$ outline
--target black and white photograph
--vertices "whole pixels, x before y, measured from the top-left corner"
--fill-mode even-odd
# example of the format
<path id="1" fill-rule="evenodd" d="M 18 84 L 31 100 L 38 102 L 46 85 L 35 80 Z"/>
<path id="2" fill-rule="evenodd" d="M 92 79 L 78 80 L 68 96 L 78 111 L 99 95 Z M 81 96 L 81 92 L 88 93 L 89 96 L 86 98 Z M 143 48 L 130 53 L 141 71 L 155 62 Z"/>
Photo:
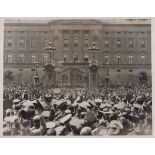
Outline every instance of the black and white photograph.
<path id="1" fill-rule="evenodd" d="M 81 136 L 93 137 L 122 136 L 152 136 L 152 80 L 151 45 L 151 18 L 68 18 L 49 18 L 6 18 L 4 21 L 4 36 L 3 59 L 3 136 L 60 136 L 70 137 Z"/>

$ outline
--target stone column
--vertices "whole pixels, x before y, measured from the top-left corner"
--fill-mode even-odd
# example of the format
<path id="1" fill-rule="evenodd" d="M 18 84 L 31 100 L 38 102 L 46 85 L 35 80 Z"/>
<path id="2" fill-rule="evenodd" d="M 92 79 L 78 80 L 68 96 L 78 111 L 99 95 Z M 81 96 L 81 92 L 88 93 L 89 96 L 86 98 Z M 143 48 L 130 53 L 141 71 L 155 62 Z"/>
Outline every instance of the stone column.
<path id="1" fill-rule="evenodd" d="M 54 87 L 56 83 L 56 78 L 55 80 L 56 75 L 54 70 L 55 68 L 55 64 L 46 64 L 45 67 L 44 72 L 45 70 L 44 78 L 43 79 L 43 83 L 46 88 L 49 88 Z"/>
<path id="2" fill-rule="evenodd" d="M 97 87 L 98 81 L 98 65 L 96 64 L 91 63 L 89 66 L 89 87 Z"/>

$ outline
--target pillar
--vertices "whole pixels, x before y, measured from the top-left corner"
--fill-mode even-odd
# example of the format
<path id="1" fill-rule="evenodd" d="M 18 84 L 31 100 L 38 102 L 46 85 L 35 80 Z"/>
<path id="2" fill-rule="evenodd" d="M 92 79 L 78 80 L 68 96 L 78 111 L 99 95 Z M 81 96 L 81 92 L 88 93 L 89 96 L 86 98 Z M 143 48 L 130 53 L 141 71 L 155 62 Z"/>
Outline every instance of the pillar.
<path id="1" fill-rule="evenodd" d="M 89 69 L 89 87 L 97 87 L 98 81 L 98 65 L 92 64 L 90 64 Z"/>

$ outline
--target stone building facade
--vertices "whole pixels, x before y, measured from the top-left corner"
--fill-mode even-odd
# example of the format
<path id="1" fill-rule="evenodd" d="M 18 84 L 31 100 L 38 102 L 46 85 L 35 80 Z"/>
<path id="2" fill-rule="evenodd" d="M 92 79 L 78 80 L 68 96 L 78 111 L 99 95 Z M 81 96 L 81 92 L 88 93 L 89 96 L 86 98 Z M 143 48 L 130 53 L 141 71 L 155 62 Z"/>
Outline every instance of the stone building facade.
<path id="1" fill-rule="evenodd" d="M 4 26 L 4 75 L 11 71 L 15 79 L 27 81 L 32 80 L 35 73 L 35 63 L 38 62 L 38 69 L 37 69 L 40 80 L 44 80 L 44 67 L 48 59 L 48 56 L 45 50 L 45 47 L 49 47 L 48 42 L 51 41 L 54 45 L 56 49 L 55 53 L 52 56 L 55 62 L 55 67 L 56 83 L 60 86 L 76 84 L 77 85 L 90 86 L 94 80 L 90 71 L 90 63 L 93 59 L 93 54 L 88 50 L 92 45 L 93 41 L 95 43 L 95 47 L 98 47 L 98 51 L 95 54 L 95 60 L 97 64 L 97 70 L 96 74 L 95 85 L 105 83 L 106 76 L 109 76 L 110 83 L 119 83 L 132 81 L 137 82 L 141 76 L 147 77 L 147 81 L 151 79 L 151 24 L 149 20 L 128 20 L 122 19 L 118 20 L 88 19 L 59 19 L 55 20 L 47 21 L 37 23 L 33 22 L 6 22 Z"/>

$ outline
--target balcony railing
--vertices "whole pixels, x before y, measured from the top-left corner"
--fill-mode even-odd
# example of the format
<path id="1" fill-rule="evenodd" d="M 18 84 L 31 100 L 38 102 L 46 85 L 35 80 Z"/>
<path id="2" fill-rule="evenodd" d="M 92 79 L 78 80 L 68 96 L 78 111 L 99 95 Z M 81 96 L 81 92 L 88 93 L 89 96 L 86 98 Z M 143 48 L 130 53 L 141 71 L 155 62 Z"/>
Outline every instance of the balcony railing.
<path id="1" fill-rule="evenodd" d="M 88 65 L 89 65 L 89 62 L 80 61 L 76 62 L 72 61 L 64 61 L 60 64 L 67 66 L 71 66 L 72 65 L 77 66 L 81 65 L 81 66 L 85 65 L 83 66 Z"/>
<path id="2" fill-rule="evenodd" d="M 115 63 L 111 64 L 108 64 L 108 65 L 100 63 L 98 63 L 98 66 L 101 67 L 105 66 L 112 67 L 145 67 L 143 66 L 147 67 L 151 67 L 151 64 L 113 64 Z M 36 65 L 33 63 L 19 63 L 15 62 L 11 63 L 4 62 L 4 66 L 13 67 L 17 67 L 21 66 L 26 67 L 31 67 Z M 85 61 L 79 62 L 70 62 L 66 61 L 68 62 L 61 62 L 62 65 L 67 66 L 89 66 L 90 62 L 83 62 Z M 44 67 L 45 63 L 39 63 L 39 67 Z"/>

